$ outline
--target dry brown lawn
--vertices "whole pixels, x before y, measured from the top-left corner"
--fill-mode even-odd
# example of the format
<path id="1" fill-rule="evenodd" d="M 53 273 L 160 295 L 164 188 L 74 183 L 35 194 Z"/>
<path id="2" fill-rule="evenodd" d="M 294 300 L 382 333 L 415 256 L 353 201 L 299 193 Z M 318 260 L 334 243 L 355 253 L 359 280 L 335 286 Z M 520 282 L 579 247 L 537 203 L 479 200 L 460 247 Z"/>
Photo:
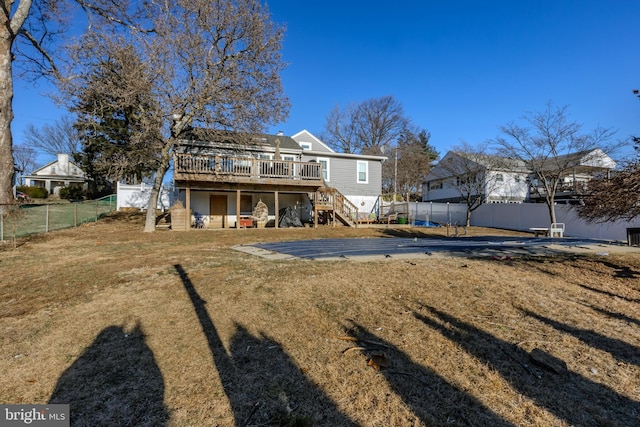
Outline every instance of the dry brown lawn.
<path id="1" fill-rule="evenodd" d="M 432 425 L 491 426 L 640 426 L 640 256 L 637 250 L 521 257 L 509 260 L 445 256 L 360 262 L 350 261 L 269 260 L 232 250 L 234 244 L 344 236 L 355 237 L 388 235 L 389 230 L 332 228 L 240 230 L 142 233 L 143 217 L 119 214 L 94 224 L 37 237 L 0 248 L 0 403 L 70 403 L 73 425 L 144 426 L 428 426 Z M 442 235 L 443 230 L 404 230 L 403 235 Z M 501 232 L 470 228 L 468 235 Z"/>

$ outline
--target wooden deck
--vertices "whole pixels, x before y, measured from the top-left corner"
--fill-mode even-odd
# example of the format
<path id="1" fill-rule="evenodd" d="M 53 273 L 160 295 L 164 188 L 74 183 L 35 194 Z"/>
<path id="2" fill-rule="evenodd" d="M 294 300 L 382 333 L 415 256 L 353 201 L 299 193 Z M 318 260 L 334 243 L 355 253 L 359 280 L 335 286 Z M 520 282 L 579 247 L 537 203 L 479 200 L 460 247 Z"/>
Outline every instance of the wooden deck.
<path id="1" fill-rule="evenodd" d="M 303 190 L 320 187 L 323 183 L 321 165 L 315 162 L 300 162 L 288 160 L 277 160 L 211 155 L 176 154 L 174 158 L 174 179 L 177 183 L 201 185 L 205 186 L 219 184 L 242 186 L 282 186 L 294 190 L 298 189 Z"/>

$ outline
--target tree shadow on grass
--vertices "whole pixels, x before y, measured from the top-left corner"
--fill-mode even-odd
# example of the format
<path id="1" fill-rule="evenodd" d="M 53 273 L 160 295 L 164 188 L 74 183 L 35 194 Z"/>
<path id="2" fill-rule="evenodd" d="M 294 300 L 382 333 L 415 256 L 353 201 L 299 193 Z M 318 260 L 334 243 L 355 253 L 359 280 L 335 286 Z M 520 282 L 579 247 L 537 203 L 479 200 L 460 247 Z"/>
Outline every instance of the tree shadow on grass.
<path id="1" fill-rule="evenodd" d="M 609 297 L 614 298 L 618 298 L 628 302 L 636 303 L 640 303 L 640 298 L 629 298 L 625 296 L 616 294 L 608 291 L 603 290 L 586 285 L 582 284 L 578 284 L 578 286 L 584 289 L 608 296 Z"/>
<path id="2" fill-rule="evenodd" d="M 265 335 L 254 337 L 243 327 L 238 324 L 230 343 L 230 350 L 228 354 L 206 307 L 207 302 L 201 298 L 181 265 L 174 265 L 190 298 L 202 329 L 207 341 L 216 367 L 233 412 L 236 426 L 241 427 L 249 425 L 270 425 L 300 427 L 311 425 L 317 425 L 354 427 L 358 425 L 340 412 L 333 401 L 315 384 L 307 378 L 284 350 L 280 344 Z"/>
<path id="3" fill-rule="evenodd" d="M 636 279 L 640 276 L 640 272 L 629 266 L 610 262 L 601 256 L 595 258 L 593 254 L 564 253 L 557 251 L 548 250 L 545 257 L 536 256 L 528 257 L 522 260 L 545 274 L 552 276 L 562 275 L 562 272 L 551 272 L 545 267 L 549 264 L 556 264 L 567 265 L 570 267 L 579 267 L 583 273 L 587 273 L 591 272 L 599 276 L 608 276 L 620 279 Z M 607 292 L 586 286 L 582 286 L 588 289 L 613 296 L 616 296 Z M 594 267 L 593 264 L 599 264 L 610 270 L 609 272 Z M 638 283 L 637 279 L 626 282 L 633 289 L 634 283 Z M 536 254 L 536 246 L 531 246 L 532 254 Z M 586 265 L 578 265 L 577 262 L 584 262 L 589 263 Z M 587 248 L 580 246 L 574 246 L 578 248 Z M 572 248 L 571 244 L 566 247 Z"/>
<path id="4" fill-rule="evenodd" d="M 640 425 L 640 402 L 628 398 L 617 393 L 606 386 L 590 380 L 569 370 L 567 375 L 552 374 L 544 375 L 528 366 L 531 360 L 528 353 L 518 347 L 498 338 L 435 308 L 425 307 L 433 317 L 429 317 L 414 312 L 415 317 L 429 327 L 437 331 L 458 345 L 470 354 L 489 365 L 494 369 L 520 393 L 532 399 L 536 404 L 572 425 L 583 426 L 601 425 L 614 426 Z"/>
<path id="5" fill-rule="evenodd" d="M 95 426 L 164 426 L 168 420 L 168 412 L 163 403 L 164 393 L 164 380 L 152 352 L 146 344 L 142 329 L 139 324 L 130 332 L 119 326 L 110 326 L 101 331 L 92 344 L 83 353 L 60 377 L 48 403 L 70 404 L 71 425 Z"/>
<path id="6" fill-rule="evenodd" d="M 380 372 L 398 396 L 400 396 L 413 413 L 427 425 L 467 425 L 505 427 L 513 425 L 496 414 L 474 397 L 461 390 L 433 371 L 412 361 L 410 357 L 393 345 L 380 338 L 363 327 L 354 323 L 348 330 L 348 334 L 368 349 L 367 357 L 375 362 L 378 353 L 382 353 L 390 366 L 380 368 Z"/>
<path id="7" fill-rule="evenodd" d="M 640 272 L 633 269 L 628 266 L 624 266 L 605 261 L 601 262 L 606 266 L 614 270 L 615 272 L 614 277 L 626 279 L 635 279 L 640 278 Z"/>
<path id="8" fill-rule="evenodd" d="M 631 317 L 621 313 L 617 313 L 588 304 L 581 303 L 584 305 L 601 314 L 614 319 L 619 320 L 623 322 L 636 324 L 636 325 L 640 326 L 640 320 Z"/>
<path id="9" fill-rule="evenodd" d="M 589 346 L 611 354 L 617 360 L 623 362 L 633 364 L 640 366 L 640 348 L 617 339 L 608 337 L 591 330 L 580 328 L 556 321 L 540 315 L 528 310 L 521 308 L 520 310 L 526 315 L 533 318 L 554 328 L 559 331 L 567 333 L 577 338 Z"/>

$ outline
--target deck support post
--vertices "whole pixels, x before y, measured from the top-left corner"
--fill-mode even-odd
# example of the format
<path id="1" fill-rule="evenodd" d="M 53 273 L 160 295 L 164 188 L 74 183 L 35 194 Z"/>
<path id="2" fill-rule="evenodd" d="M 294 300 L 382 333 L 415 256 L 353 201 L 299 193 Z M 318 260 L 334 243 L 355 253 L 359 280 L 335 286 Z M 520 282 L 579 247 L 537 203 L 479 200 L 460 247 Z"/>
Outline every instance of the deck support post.
<path id="1" fill-rule="evenodd" d="M 237 189 L 239 190 L 236 190 L 236 229 L 240 230 L 240 220 L 241 200 L 241 190 Z"/>
<path id="2" fill-rule="evenodd" d="M 318 228 L 318 201 L 319 193 L 317 190 L 315 193 L 314 201 L 313 206 L 314 204 L 314 228 Z"/>
<path id="3" fill-rule="evenodd" d="M 275 207 L 275 228 L 278 228 L 279 218 L 279 193 L 278 191 L 274 191 Z"/>
<path id="4" fill-rule="evenodd" d="M 191 207 L 190 209 L 191 198 L 190 187 L 185 188 L 185 205 L 186 203 L 185 210 L 185 231 L 189 231 L 191 228 Z"/>

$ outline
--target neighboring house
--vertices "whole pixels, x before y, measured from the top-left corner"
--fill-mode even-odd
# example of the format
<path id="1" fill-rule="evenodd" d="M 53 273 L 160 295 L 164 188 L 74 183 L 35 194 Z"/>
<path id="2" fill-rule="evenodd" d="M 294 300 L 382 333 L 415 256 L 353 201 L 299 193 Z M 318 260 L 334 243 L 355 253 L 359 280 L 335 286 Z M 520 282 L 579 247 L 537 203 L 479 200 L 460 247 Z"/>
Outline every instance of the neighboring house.
<path id="1" fill-rule="evenodd" d="M 303 130 L 292 136 L 302 149 L 302 160 L 320 163 L 322 170 L 322 175 L 327 187 L 335 188 L 358 207 L 359 213 L 368 216 L 373 210 L 382 192 L 382 163 L 388 158 L 379 156 L 339 153 L 334 151 L 307 130 Z"/>
<path id="2" fill-rule="evenodd" d="M 552 174 L 559 168 L 564 171 L 561 175 L 559 185 L 556 191 L 554 199 L 556 203 L 574 203 L 578 202 L 588 189 L 588 184 L 593 178 L 607 175 L 616 168 L 616 162 L 603 151 L 600 149 L 592 149 L 547 159 L 546 161 L 541 163 L 538 167 Z M 544 187 L 540 185 L 538 178 L 532 176 L 530 180 L 529 195 L 529 200 L 532 202 L 543 201 L 545 194 Z"/>
<path id="3" fill-rule="evenodd" d="M 379 182 L 379 166 L 370 166 L 368 156 L 347 156 L 343 158 L 330 150 L 323 151 L 321 142 L 307 133 L 317 146 L 307 153 L 293 138 L 282 135 L 249 135 L 194 128 L 183 135 L 174 150 L 174 186 L 188 211 L 203 217 L 205 228 L 226 228 L 248 225 L 256 206 L 261 202 L 267 205 L 269 223 L 278 226 L 281 218 L 281 211 L 287 209 L 304 222 L 318 221 L 319 213 L 331 212 L 336 219 L 348 225 L 354 225 L 354 218 L 374 195 L 369 182 Z M 357 206 L 341 193 L 342 189 L 348 189 L 352 193 L 365 195 L 355 201 L 362 204 Z M 351 173 L 344 170 L 347 166 L 343 161 L 350 158 Z M 350 176 L 350 180 L 346 183 L 340 176 Z M 376 198 L 382 189 L 378 183 Z M 362 187 L 357 187 L 358 179 L 362 180 Z M 361 173 L 357 174 L 357 167 L 361 167 Z"/>
<path id="4" fill-rule="evenodd" d="M 528 187 L 527 180 L 529 170 L 524 163 L 513 159 L 506 159 L 494 156 L 472 153 L 449 151 L 431 170 L 424 180 L 422 201 L 443 202 L 462 202 L 467 194 L 476 195 L 480 193 L 484 203 L 520 203 L 526 200 Z"/>
<path id="5" fill-rule="evenodd" d="M 80 187 L 84 188 L 86 185 L 86 176 L 82 170 L 75 164 L 69 160 L 69 155 L 65 154 L 59 153 L 56 160 L 34 171 L 29 175 L 24 176 L 25 185 L 44 188 L 51 194 L 58 194 L 61 187 Z"/>
<path id="6" fill-rule="evenodd" d="M 423 182 L 423 201 L 444 202 L 459 202 L 463 200 L 460 191 L 461 180 L 465 180 L 465 175 L 475 175 L 481 178 L 482 182 L 472 188 L 475 192 L 480 191 L 484 203 L 519 203 L 527 201 L 534 202 L 542 201 L 544 191 L 537 178 L 533 176 L 531 166 L 519 160 L 493 156 L 459 152 L 448 152 L 446 156 L 432 169 Z M 586 189 L 589 181 L 595 177 L 605 174 L 615 168 L 615 162 L 599 148 L 547 159 L 536 165 L 536 169 L 545 171 L 549 175 L 557 174 L 561 171 L 560 185 L 555 196 L 555 201 L 559 203 L 577 201 Z"/>

